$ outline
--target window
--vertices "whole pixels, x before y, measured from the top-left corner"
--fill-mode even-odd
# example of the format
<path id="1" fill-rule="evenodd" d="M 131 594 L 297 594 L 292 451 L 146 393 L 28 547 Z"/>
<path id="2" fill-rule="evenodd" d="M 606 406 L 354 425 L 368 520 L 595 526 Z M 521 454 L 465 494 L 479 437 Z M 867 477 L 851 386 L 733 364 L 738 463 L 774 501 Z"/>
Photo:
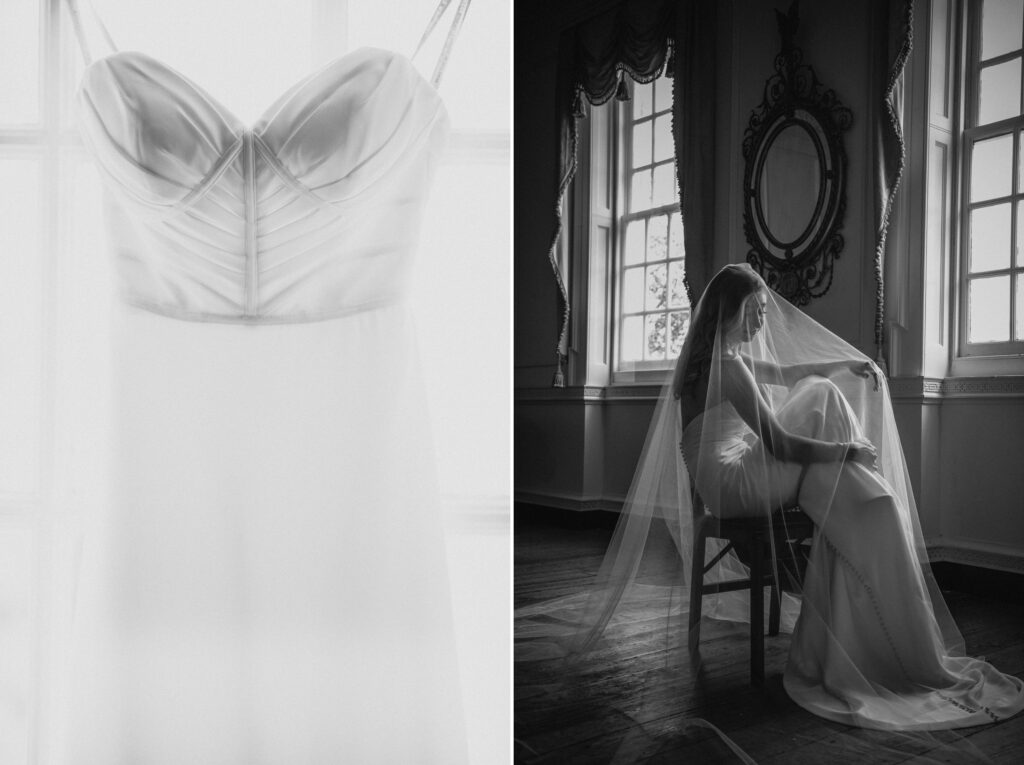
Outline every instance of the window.
<path id="1" fill-rule="evenodd" d="M 1022 101 L 1022 33 L 1024 29 L 1024 0 L 977 0 L 968 5 L 966 77 L 963 142 L 965 160 L 962 177 L 962 227 L 959 336 L 961 356 L 1001 356 L 1024 353 L 1024 152 L 1024 111 Z"/>
<path id="2" fill-rule="evenodd" d="M 572 189 L 571 245 L 563 237 L 561 246 L 571 246 L 576 290 L 573 307 L 574 319 L 569 372 L 576 385 L 601 386 L 613 383 L 659 383 L 678 357 L 689 322 L 690 308 L 684 287 L 683 228 L 679 207 L 672 127 L 672 80 L 664 75 L 647 84 L 626 79 L 631 98 L 622 102 L 615 98 L 590 110 L 587 119 L 579 125 L 578 165 Z"/>
<path id="3" fill-rule="evenodd" d="M 0 763 L 53 763 L 66 657 L 65 643 L 77 556 L 75 522 L 104 503 L 103 435 L 109 413 L 106 347 L 108 274 L 99 178 L 75 131 L 71 99 L 84 67 L 63 0 L 2 0 L 0 8 L 0 116 L 0 404 Z M 488 9 L 472 7 L 454 48 L 441 86 L 454 132 L 438 171 L 430 208 L 425 216 L 414 295 L 422 298 L 418 326 L 447 328 L 423 339 L 426 393 L 436 412 L 460 411 L 464 418 L 442 417 L 436 429 L 441 490 L 453 506 L 505 508 L 508 478 L 507 432 L 507 389 L 499 385 L 453 386 L 452 379 L 507 380 L 507 280 L 509 127 L 507 6 Z M 434 7 L 426 2 L 412 14 L 403 2 L 372 0 L 307 0 L 301 4 L 269 0 L 178 0 L 173 4 L 132 0 L 92 0 L 121 49 L 147 51 L 187 73 L 247 123 L 255 120 L 280 94 L 344 50 L 367 44 L 410 53 Z M 490 761 L 504 723 L 485 709 L 468 718 L 470 726 L 488 725 L 499 735 L 476 735 L 471 744 L 474 761 Z M 428 76 L 444 39 L 451 10 L 416 62 Z M 88 31 L 95 32 L 87 0 L 78 2 Z M 492 289 L 465 290 L 466 283 L 496 286 Z M 97 44 L 93 56 L 107 53 Z"/>
<path id="4" fill-rule="evenodd" d="M 622 179 L 623 198 L 617 208 L 619 246 L 617 260 L 618 310 L 616 356 L 616 370 L 664 369 L 671 366 L 680 351 L 689 320 L 689 307 L 684 287 L 683 230 L 679 211 L 672 131 L 672 80 L 663 76 L 648 84 L 634 83 L 631 100 L 619 104 L 621 132 L 619 169 Z"/>

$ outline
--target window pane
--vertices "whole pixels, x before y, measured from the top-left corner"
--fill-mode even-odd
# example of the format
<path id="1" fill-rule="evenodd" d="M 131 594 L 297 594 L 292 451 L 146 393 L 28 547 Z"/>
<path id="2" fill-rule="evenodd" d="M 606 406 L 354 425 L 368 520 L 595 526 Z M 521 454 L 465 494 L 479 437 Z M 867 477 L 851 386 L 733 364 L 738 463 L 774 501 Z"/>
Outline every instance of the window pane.
<path id="1" fill-rule="evenodd" d="M 669 306 L 675 308 L 687 305 L 687 298 L 684 283 L 685 268 L 683 261 L 676 261 L 669 264 Z"/>
<path id="2" fill-rule="evenodd" d="M 635 211 L 649 209 L 651 206 L 651 170 L 644 170 L 633 174 L 631 183 L 630 204 L 630 211 Z"/>
<path id="3" fill-rule="evenodd" d="M 671 109 L 672 103 L 672 79 L 665 76 L 661 76 L 654 82 L 655 92 L 655 107 L 656 111 L 662 111 Z"/>
<path id="4" fill-rule="evenodd" d="M 620 341 L 620 357 L 622 361 L 633 361 L 642 358 L 643 342 L 643 317 L 637 316 L 623 318 Z"/>
<path id="5" fill-rule="evenodd" d="M 654 190 L 652 206 L 658 206 L 667 205 L 675 203 L 677 199 L 676 192 L 676 187 L 675 168 L 674 163 L 668 163 L 654 167 Z"/>
<path id="6" fill-rule="evenodd" d="M 689 311 L 684 312 L 677 312 L 670 314 L 669 333 L 669 357 L 674 358 L 678 357 L 682 347 L 686 332 L 689 326 Z"/>
<path id="7" fill-rule="evenodd" d="M 971 212 L 970 233 L 970 273 L 1010 267 L 1011 216 L 1009 204 L 1000 204 L 995 206 L 976 209 Z"/>
<path id="8" fill-rule="evenodd" d="M 652 121 L 645 121 L 633 125 L 632 166 L 634 168 L 651 164 L 652 146 Z"/>
<path id="9" fill-rule="evenodd" d="M 969 320 L 968 330 L 969 342 L 990 342 L 1007 341 L 1009 337 L 1010 280 L 1008 276 L 974 279 L 969 282 L 968 298 L 969 304 L 968 312 Z"/>
<path id="10" fill-rule="evenodd" d="M 646 310 L 651 310 L 664 309 L 667 304 L 667 267 L 665 263 L 647 268 Z"/>
<path id="11" fill-rule="evenodd" d="M 982 14 L 982 60 L 991 58 L 1021 47 L 1022 13 L 1023 0 L 984 0 Z"/>
<path id="12" fill-rule="evenodd" d="M 653 96 L 651 84 L 634 83 L 634 87 L 631 100 L 633 111 L 633 119 L 637 119 L 648 116 L 652 113 L 652 106 Z"/>
<path id="13" fill-rule="evenodd" d="M 39 165 L 34 158 L 6 158 L 0 160 L 0 218 L 3 222 L 0 233 L 0 356 L 3 366 L 0 383 L 0 491 L 30 492 L 36 488 L 39 427 L 42 355 L 41 320 L 42 303 L 41 280 L 43 258 L 40 243 Z"/>
<path id="14" fill-rule="evenodd" d="M 666 337 L 666 314 L 658 314 L 645 317 L 645 334 L 646 338 L 645 349 L 645 359 L 654 360 L 665 359 L 667 350 Z"/>
<path id="15" fill-rule="evenodd" d="M 622 310 L 627 313 L 641 312 L 644 307 L 644 298 L 643 279 L 644 269 L 641 267 L 628 269 L 624 272 L 623 283 Z"/>
<path id="16" fill-rule="evenodd" d="M 1012 153 L 1012 139 L 1010 135 L 1005 135 L 976 142 L 973 147 L 971 174 L 971 201 L 978 201 L 1011 194 L 1011 181 L 1010 172 Z"/>
<path id="17" fill-rule="evenodd" d="M 310 74 L 311 64 L 311 39 L 314 17 L 310 3 L 275 3 L 263 0 L 244 2 L 237 0 L 176 0 L 172 3 L 145 3 L 129 0 L 78 0 L 86 30 L 90 30 L 94 57 L 108 52 L 90 19 L 88 5 L 91 1 L 121 48 L 145 51 L 188 77 L 247 125 L 253 123 L 279 95 Z M 461 45 L 456 48 L 445 74 L 446 107 L 453 124 L 463 128 L 461 113 L 468 104 L 477 112 L 485 112 L 492 104 L 495 110 L 506 108 L 500 98 L 506 93 L 499 69 L 489 72 L 495 93 L 482 94 L 472 99 L 461 94 L 468 89 L 454 57 L 464 55 Z M 356 3 L 349 3 L 348 34 L 362 45 L 389 48 L 357 31 L 363 25 Z M 471 40 L 470 23 L 476 23 L 469 13 L 462 35 Z M 409 24 L 408 20 L 395 18 L 394 25 Z M 500 49 L 501 38 L 493 39 L 494 48 Z M 197 30 L 197 19 L 202 19 L 203 29 Z"/>
<path id="18" fill-rule="evenodd" d="M 1024 340 L 1024 274 L 1017 275 L 1016 292 L 1016 301 L 1015 340 Z"/>
<path id="19" fill-rule="evenodd" d="M 33 626 L 32 599 L 34 572 L 32 531 L 25 529 L 7 529 L 0 532 L 0 623 L 3 627 L 0 633 L 0 730 L 0 763 L 29 763 L 29 705 L 33 695 L 33 662 L 35 639 Z"/>
<path id="20" fill-rule="evenodd" d="M 643 262 L 645 251 L 645 220 L 635 220 L 628 223 L 626 227 L 626 231 L 624 249 L 624 263 L 627 265 Z"/>
<path id="21" fill-rule="evenodd" d="M 38 122 L 40 118 L 39 103 L 39 77 L 38 60 L 39 22 L 40 4 L 35 0 L 4 0 L 0 5 L 0 72 L 7 73 L 0 80 L 0 121 L 6 124 L 25 124 Z"/>
<path id="22" fill-rule="evenodd" d="M 679 212 L 676 212 L 671 215 L 670 242 L 670 257 L 682 257 L 684 253 L 684 232 L 683 223 Z"/>
<path id="23" fill-rule="evenodd" d="M 1024 190 L 1024 152 L 1020 152 L 1020 156 L 1018 156 L 1018 190 Z M 1018 142 L 1024 140 L 1024 133 L 1017 133 Z"/>
<path id="24" fill-rule="evenodd" d="M 648 220 L 647 240 L 647 252 L 646 259 L 649 261 L 666 259 L 667 255 L 667 217 L 663 215 L 652 218 Z"/>
<path id="25" fill-rule="evenodd" d="M 1010 61 L 982 69 L 980 77 L 979 111 L 977 124 L 982 125 L 1017 116 L 1020 112 L 1021 58 L 1016 58 Z"/>
<path id="26" fill-rule="evenodd" d="M 667 114 L 656 118 L 654 122 L 654 161 L 657 162 L 673 159 L 674 155 L 671 127 L 671 115 Z"/>

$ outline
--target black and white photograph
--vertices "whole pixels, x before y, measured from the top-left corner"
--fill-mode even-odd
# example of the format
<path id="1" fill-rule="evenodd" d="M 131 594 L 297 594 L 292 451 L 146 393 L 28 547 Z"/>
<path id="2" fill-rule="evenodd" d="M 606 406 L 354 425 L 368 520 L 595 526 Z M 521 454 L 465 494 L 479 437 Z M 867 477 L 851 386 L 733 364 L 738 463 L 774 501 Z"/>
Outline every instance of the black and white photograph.
<path id="1" fill-rule="evenodd" d="M 1012 763 L 1024 739 L 1024 346 L 1024 166 L 1021 162 L 1024 5 L 1020 0 L 669 0 L 548 3 L 522 0 L 514 8 L 514 595 L 514 761 L 518 763 Z"/>
<path id="2" fill-rule="evenodd" d="M 0 758 L 2 765 L 221 765 L 361 763 L 503 763 L 510 759 L 510 346 L 511 30 L 506 0 L 5 0 L 0 5 L 0 481 Z"/>
<path id="3" fill-rule="evenodd" d="M 552 765 L 874 763 L 1017 765 L 1024 732 L 1024 0 L 0 0 L 0 765 Z"/>

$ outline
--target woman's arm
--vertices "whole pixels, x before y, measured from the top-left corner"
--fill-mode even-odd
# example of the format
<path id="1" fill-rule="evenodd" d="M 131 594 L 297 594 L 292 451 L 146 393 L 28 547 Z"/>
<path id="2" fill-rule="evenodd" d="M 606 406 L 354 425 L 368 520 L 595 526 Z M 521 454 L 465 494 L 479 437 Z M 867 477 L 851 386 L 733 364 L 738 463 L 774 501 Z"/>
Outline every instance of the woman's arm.
<path id="1" fill-rule="evenodd" d="M 790 433 L 784 429 L 761 394 L 750 371 L 740 358 L 723 360 L 722 380 L 724 397 L 730 401 L 746 424 L 764 441 L 766 449 L 776 459 L 803 464 L 849 460 L 861 462 L 870 466 L 874 462 L 875 451 L 871 444 L 827 442 Z"/>
<path id="2" fill-rule="evenodd" d="M 878 390 L 879 386 L 878 371 L 872 362 L 856 360 L 799 364 L 781 366 L 771 361 L 756 359 L 743 355 L 744 362 L 754 369 L 759 379 L 770 384 L 792 387 L 803 378 L 812 375 L 818 375 L 829 378 L 844 371 L 866 378 L 870 376 L 875 377 L 874 389 Z"/>

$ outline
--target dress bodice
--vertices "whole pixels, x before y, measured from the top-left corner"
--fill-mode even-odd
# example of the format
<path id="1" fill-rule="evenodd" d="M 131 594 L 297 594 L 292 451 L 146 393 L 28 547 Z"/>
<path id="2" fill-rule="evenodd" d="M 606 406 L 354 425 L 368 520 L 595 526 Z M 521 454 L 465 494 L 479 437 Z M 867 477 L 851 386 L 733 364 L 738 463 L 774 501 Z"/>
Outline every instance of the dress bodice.
<path id="1" fill-rule="evenodd" d="M 125 301 L 146 309 L 184 319 L 255 322 L 301 322 L 333 317 L 392 302 L 401 294 L 402 277 L 415 244 L 432 173 L 447 131 L 447 116 L 439 95 L 406 58 L 384 50 L 364 48 L 338 59 L 286 91 L 250 129 L 197 85 L 166 65 L 140 52 L 120 52 L 94 62 L 85 71 L 78 98 L 82 134 L 108 183 L 113 243 Z"/>
<path id="2" fill-rule="evenodd" d="M 766 463 L 762 453 L 760 440 L 738 413 L 730 402 L 726 401 L 709 408 L 693 419 L 681 434 L 680 447 L 688 471 L 703 500 L 715 514 L 744 515 L 752 497 L 757 496 L 757 486 L 764 483 Z"/>
<path id="3" fill-rule="evenodd" d="M 718 466 L 731 464 L 742 458 L 757 440 L 756 436 L 738 413 L 730 402 L 726 401 L 710 408 L 693 418 L 683 431 L 680 444 L 688 469 L 696 472 L 699 466 Z"/>

